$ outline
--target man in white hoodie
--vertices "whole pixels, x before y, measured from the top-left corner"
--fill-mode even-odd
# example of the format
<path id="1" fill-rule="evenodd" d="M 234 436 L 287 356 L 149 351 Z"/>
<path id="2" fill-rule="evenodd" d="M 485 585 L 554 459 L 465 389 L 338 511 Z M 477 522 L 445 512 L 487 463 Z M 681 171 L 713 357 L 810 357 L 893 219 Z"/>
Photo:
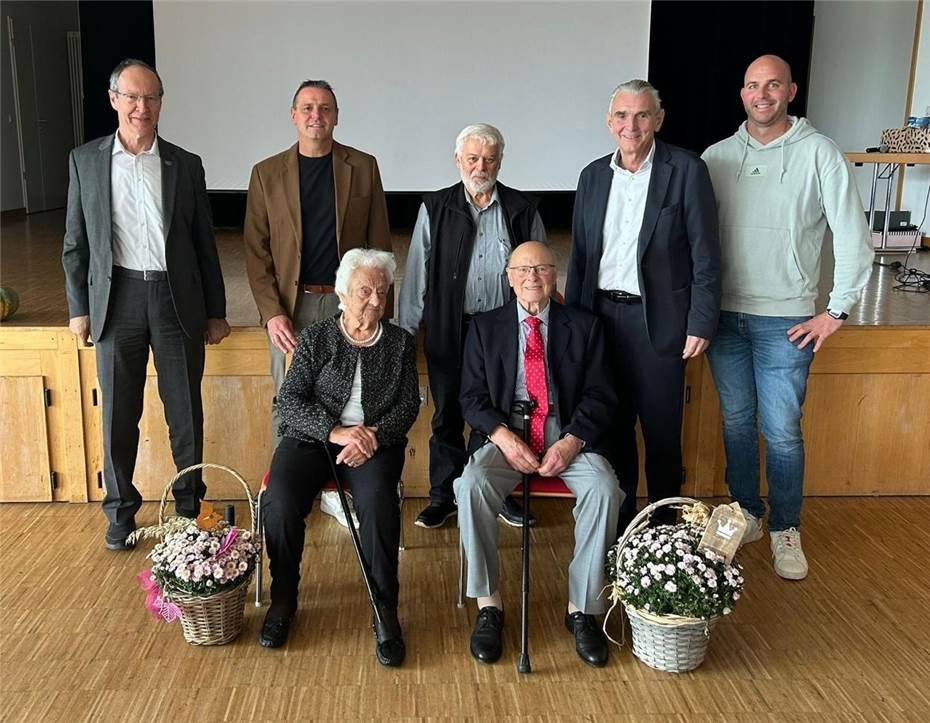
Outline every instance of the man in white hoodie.
<path id="1" fill-rule="evenodd" d="M 799 529 L 803 490 L 804 458 L 801 417 L 810 363 L 827 338 L 839 329 L 869 279 L 873 255 L 862 206 L 849 166 L 837 145 L 810 125 L 806 119 L 789 116 L 786 110 L 798 91 L 787 62 L 776 56 L 764 55 L 748 66 L 740 94 L 748 117 L 733 136 L 710 146 L 702 156 L 710 172 L 718 205 L 722 264 L 722 300 L 718 333 L 707 354 L 720 399 L 727 461 L 726 479 L 732 496 L 741 506 L 748 525 L 743 544 L 762 538 L 765 507 L 760 497 L 760 483 L 757 414 L 766 443 L 766 475 L 769 491 L 769 529 L 775 572 L 783 578 L 797 580 L 807 577 L 808 565 L 801 546 Z M 827 308 L 816 313 L 823 237 L 828 225 L 833 234 L 834 280 Z"/>

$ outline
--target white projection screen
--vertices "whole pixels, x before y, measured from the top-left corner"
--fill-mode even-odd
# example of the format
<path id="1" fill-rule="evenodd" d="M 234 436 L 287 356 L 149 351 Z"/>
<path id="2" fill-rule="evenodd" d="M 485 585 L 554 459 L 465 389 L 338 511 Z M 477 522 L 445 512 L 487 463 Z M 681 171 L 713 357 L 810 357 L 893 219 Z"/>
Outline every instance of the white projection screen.
<path id="1" fill-rule="evenodd" d="M 445 186 L 459 180 L 451 158 L 455 136 L 467 123 L 488 122 L 500 128 L 507 142 L 500 179 L 511 186 L 534 191 L 574 190 L 579 172 L 589 161 L 614 147 L 605 125 L 608 96 L 615 85 L 631 78 L 647 76 L 650 6 L 648 0 L 633 2 L 279 2 L 269 1 L 185 2 L 154 0 L 156 64 L 167 88 L 159 130 L 166 137 L 203 157 L 209 190 L 245 190 L 253 163 L 293 144 L 297 137 L 289 116 L 292 95 L 302 79 L 326 79 L 334 86 L 341 111 L 335 139 L 376 155 L 386 191 L 423 191 Z"/>

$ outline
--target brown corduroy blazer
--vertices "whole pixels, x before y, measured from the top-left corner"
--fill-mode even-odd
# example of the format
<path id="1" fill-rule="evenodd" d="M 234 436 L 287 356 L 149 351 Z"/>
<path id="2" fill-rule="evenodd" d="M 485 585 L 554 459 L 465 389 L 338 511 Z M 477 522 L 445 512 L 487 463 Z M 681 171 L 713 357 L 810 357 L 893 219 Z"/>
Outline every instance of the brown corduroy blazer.
<path id="1" fill-rule="evenodd" d="M 250 179 L 244 226 L 247 275 L 263 324 L 275 316 L 285 314 L 292 318 L 297 300 L 302 242 L 301 206 L 299 180 L 298 145 L 255 164 Z M 340 258 L 349 248 L 363 247 L 392 251 L 386 203 L 377 162 L 373 156 L 353 148 L 334 142 L 332 151 L 336 210 L 336 236 Z M 393 297 L 388 297 L 387 316 L 393 315 Z"/>

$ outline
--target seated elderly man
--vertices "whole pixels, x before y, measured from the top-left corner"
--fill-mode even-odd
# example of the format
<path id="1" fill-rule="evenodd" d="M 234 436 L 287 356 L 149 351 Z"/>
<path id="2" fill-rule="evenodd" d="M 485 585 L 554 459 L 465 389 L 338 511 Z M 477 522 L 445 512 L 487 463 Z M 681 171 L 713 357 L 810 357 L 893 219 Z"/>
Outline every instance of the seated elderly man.
<path id="1" fill-rule="evenodd" d="M 607 641 L 593 615 L 604 612 L 605 602 L 597 598 L 603 587 L 605 556 L 615 531 L 622 495 L 613 470 L 601 452 L 600 439 L 617 402 L 606 376 L 603 338 L 599 322 L 589 313 L 562 305 L 550 299 L 557 278 L 553 255 L 545 245 L 530 241 L 514 249 L 506 271 L 517 300 L 474 318 L 466 340 L 461 398 L 465 418 L 472 430 L 469 461 L 454 485 L 459 514 L 459 524 L 468 567 L 467 596 L 476 598 L 479 610 L 470 645 L 472 655 L 481 662 L 494 663 L 502 654 L 501 638 L 504 616 L 499 586 L 497 514 L 504 498 L 520 483 L 522 473 L 561 477 L 577 498 L 575 510 L 575 550 L 569 568 L 568 603 L 564 624 L 574 636 L 577 653 L 585 663 L 598 667 L 607 664 Z M 522 417 L 512 415 L 514 400 L 534 400 L 527 445 L 515 430 L 522 431 Z"/>
<path id="2" fill-rule="evenodd" d="M 341 479 L 351 486 L 359 519 L 362 550 L 370 567 L 383 622 L 375 627 L 377 660 L 385 665 L 400 665 L 406 653 L 397 616 L 398 594 L 399 503 L 397 489 L 403 466 L 407 432 L 415 421 L 420 405 L 414 338 L 401 328 L 381 321 L 396 265 L 391 253 L 369 249 L 351 249 L 344 254 L 334 279 L 341 313 L 313 324 L 301 332 L 293 360 L 278 397 L 282 439 L 272 458 L 268 488 L 262 498 L 262 513 L 271 574 L 271 603 L 261 631 L 260 644 L 273 649 L 284 644 L 298 604 L 299 571 L 304 544 L 305 521 L 314 499 L 331 476 L 324 445 L 333 453 Z"/>

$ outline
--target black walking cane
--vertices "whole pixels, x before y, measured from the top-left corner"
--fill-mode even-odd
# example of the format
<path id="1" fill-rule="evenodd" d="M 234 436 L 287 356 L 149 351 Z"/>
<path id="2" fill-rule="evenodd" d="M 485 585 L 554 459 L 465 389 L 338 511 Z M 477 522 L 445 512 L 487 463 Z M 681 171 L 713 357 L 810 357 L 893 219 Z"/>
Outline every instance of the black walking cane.
<path id="1" fill-rule="evenodd" d="M 530 474 L 522 473 L 523 490 L 522 494 L 523 510 L 522 574 L 521 646 L 517 669 L 519 673 L 531 673 L 531 666 L 528 651 L 528 617 L 529 595 L 529 506 L 530 502 L 529 485 Z M 522 439 L 526 444 L 529 434 L 529 422 L 532 411 L 536 404 L 534 400 L 518 400 L 513 403 L 512 413 L 522 416 Z"/>
<path id="2" fill-rule="evenodd" d="M 327 443 L 323 441 L 323 447 L 331 469 L 337 492 L 348 527 L 371 605 L 379 628 L 383 627 L 383 623 L 373 580 L 371 578 L 371 573 L 364 556 L 343 485 Z"/>

